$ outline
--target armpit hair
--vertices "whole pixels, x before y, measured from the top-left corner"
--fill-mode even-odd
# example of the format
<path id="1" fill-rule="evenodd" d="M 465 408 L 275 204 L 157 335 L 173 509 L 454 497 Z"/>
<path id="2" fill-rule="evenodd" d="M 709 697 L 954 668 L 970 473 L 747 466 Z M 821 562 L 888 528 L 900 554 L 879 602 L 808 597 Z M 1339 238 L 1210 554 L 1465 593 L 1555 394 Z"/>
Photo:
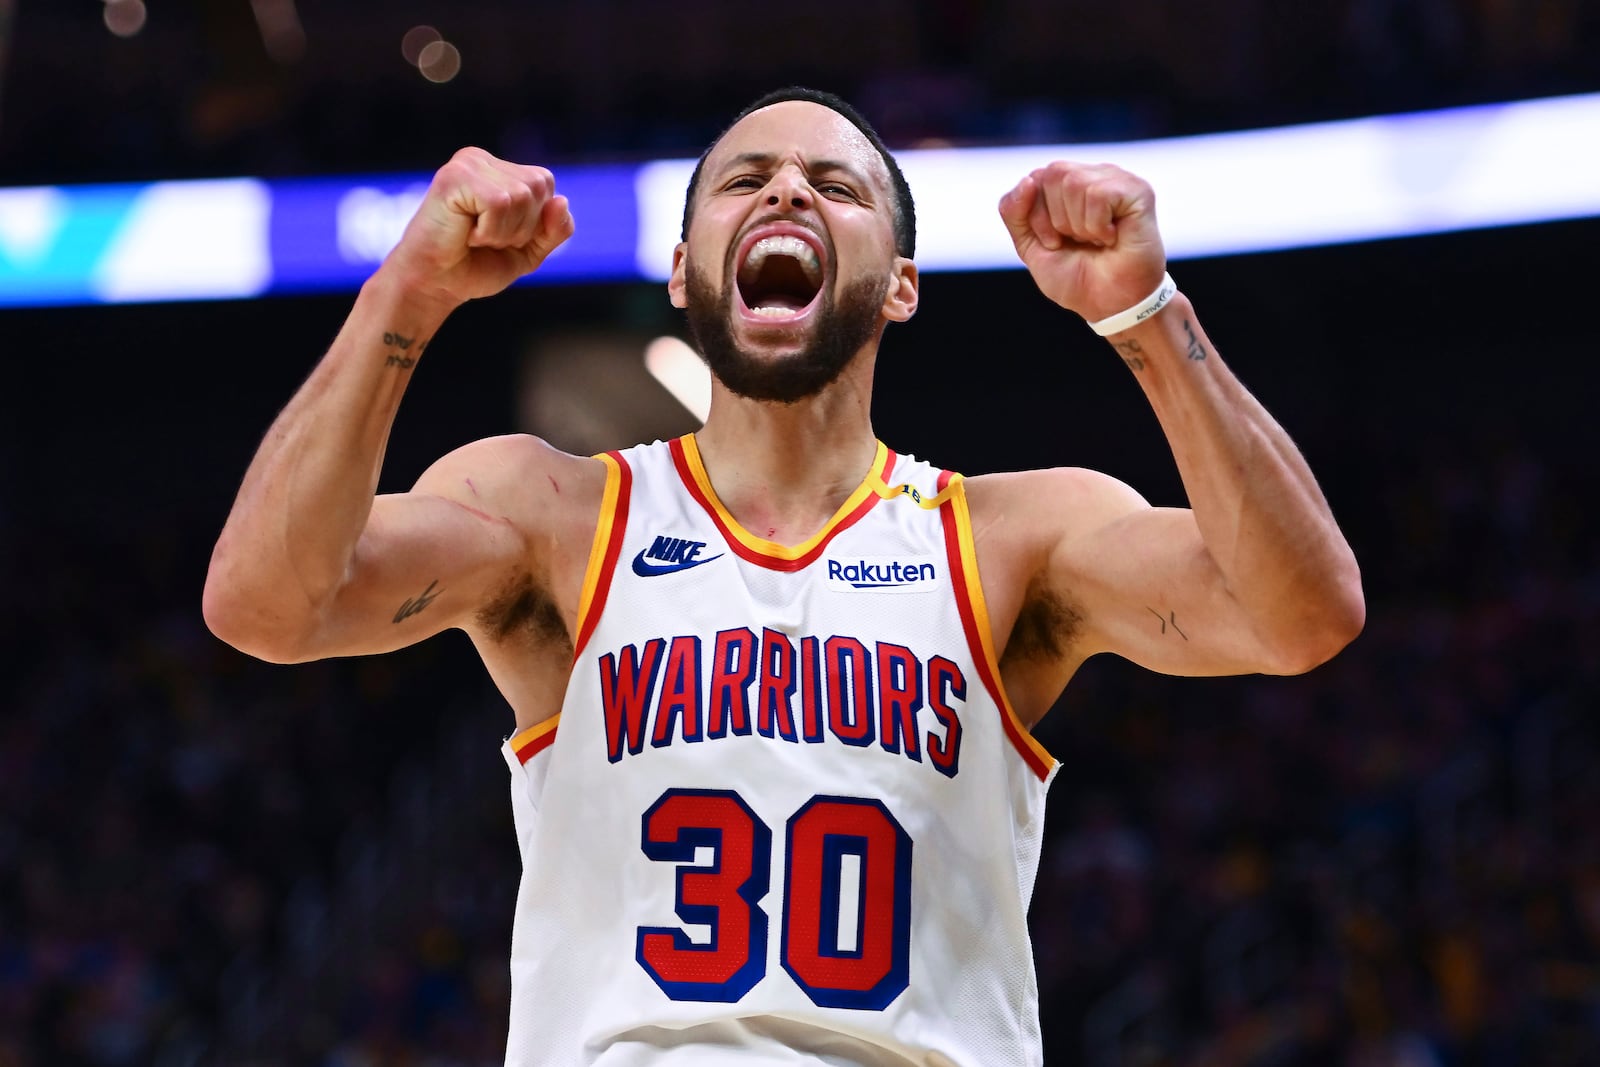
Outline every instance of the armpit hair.
<path id="1" fill-rule="evenodd" d="M 1067 598 L 1045 587 L 1040 582 L 1030 586 L 1013 627 L 1002 658 L 1003 662 L 1043 659 L 1052 660 L 1061 658 L 1078 633 L 1083 621 L 1081 611 Z"/>
<path id="2" fill-rule="evenodd" d="M 477 619 L 481 629 L 499 643 L 514 637 L 520 637 L 531 642 L 544 643 L 558 642 L 570 651 L 572 646 L 571 636 L 556 604 L 543 589 L 539 588 L 531 575 L 525 575 L 508 584 L 506 588 L 479 611 Z"/>

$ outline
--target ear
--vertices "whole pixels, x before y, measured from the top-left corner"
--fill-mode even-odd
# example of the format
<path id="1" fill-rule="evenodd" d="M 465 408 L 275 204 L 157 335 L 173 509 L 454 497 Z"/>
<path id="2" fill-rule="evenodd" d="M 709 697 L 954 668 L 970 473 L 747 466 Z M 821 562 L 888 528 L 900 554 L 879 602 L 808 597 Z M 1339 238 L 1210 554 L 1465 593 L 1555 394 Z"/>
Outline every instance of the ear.
<path id="1" fill-rule="evenodd" d="M 667 287 L 670 302 L 675 308 L 682 309 L 686 308 L 686 242 L 679 242 L 674 249 L 672 265 Z"/>
<path id="2" fill-rule="evenodd" d="M 882 309 L 883 316 L 889 321 L 902 322 L 909 320 L 915 313 L 918 303 L 918 269 L 913 261 L 903 257 L 895 257 L 890 283 Z"/>

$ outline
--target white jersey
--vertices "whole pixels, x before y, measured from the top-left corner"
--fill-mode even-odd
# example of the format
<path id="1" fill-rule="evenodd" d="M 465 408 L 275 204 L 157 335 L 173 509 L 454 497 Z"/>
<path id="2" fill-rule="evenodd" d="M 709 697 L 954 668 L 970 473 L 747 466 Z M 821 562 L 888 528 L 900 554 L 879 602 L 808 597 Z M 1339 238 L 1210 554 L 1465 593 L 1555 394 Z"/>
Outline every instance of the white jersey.
<path id="1" fill-rule="evenodd" d="M 560 716 L 518 733 L 504 744 L 523 866 L 513 934 L 508 1066 L 717 1064 L 976 1065 L 1042 1063 L 1037 994 L 1026 916 L 1037 867 L 1046 792 L 1057 765 L 1019 724 L 1001 689 L 960 478 L 879 446 L 870 475 L 813 539 L 785 547 L 746 532 L 716 498 L 692 436 L 603 455 L 609 477 L 580 605 L 574 665 Z"/>

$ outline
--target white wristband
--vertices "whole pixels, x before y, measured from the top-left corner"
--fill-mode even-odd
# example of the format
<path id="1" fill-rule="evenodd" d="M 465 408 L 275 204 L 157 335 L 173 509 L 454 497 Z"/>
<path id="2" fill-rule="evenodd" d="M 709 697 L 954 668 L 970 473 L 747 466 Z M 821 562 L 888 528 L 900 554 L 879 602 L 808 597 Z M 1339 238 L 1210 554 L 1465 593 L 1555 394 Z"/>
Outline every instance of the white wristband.
<path id="1" fill-rule="evenodd" d="M 1092 330 L 1100 336 L 1108 336 L 1128 329 L 1141 323 L 1161 310 L 1177 294 L 1177 288 L 1169 273 L 1164 272 L 1160 285 L 1147 299 L 1119 313 L 1089 324 Z"/>

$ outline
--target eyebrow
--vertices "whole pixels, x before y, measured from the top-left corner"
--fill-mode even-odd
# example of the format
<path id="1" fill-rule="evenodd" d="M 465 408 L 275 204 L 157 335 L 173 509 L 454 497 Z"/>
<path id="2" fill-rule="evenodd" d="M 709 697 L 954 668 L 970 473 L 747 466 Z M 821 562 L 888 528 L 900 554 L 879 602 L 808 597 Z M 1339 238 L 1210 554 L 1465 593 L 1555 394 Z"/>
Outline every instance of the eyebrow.
<path id="1" fill-rule="evenodd" d="M 864 186 L 871 186 L 870 181 L 852 166 L 840 160 L 821 159 L 805 161 L 804 168 L 809 176 L 831 173 L 839 173 Z M 770 168 L 776 163 L 778 157 L 774 153 L 752 151 L 743 153 L 732 158 L 718 170 L 719 176 L 734 170 L 752 167 L 765 169 Z"/>

